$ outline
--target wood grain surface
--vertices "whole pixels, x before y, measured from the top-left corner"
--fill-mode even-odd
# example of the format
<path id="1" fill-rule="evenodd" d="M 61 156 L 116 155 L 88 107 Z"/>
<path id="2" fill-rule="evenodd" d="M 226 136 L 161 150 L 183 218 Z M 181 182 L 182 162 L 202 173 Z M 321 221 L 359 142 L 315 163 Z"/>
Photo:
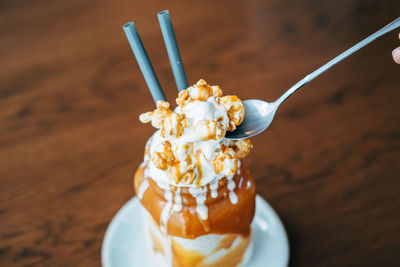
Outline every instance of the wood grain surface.
<path id="1" fill-rule="evenodd" d="M 101 243 L 107 226 L 120 207 L 133 196 L 132 177 L 143 156 L 144 144 L 154 130 L 148 125 L 140 125 L 138 115 L 153 108 L 152 100 L 121 28 L 124 22 L 134 19 L 168 99 L 173 102 L 177 93 L 156 15 L 161 10 L 169 8 L 190 84 L 202 78 L 221 87 L 225 93 L 236 94 L 243 99 L 255 98 L 273 100 L 302 77 L 379 28 L 400 15 L 399 1 L 346 0 L 338 1 L 303 0 L 207 1 L 105 1 L 85 0 L 51 1 L 4 0 L 0 5 L 0 266 L 100 266 Z M 382 38 L 333 68 L 299 91 L 281 106 L 270 129 L 253 139 L 254 147 L 246 162 L 256 180 L 258 193 L 271 203 L 281 217 L 289 234 L 291 253 L 290 266 L 398 266 L 400 259 L 400 89 L 400 67 L 391 60 L 391 51 L 400 44 L 397 31 Z"/>

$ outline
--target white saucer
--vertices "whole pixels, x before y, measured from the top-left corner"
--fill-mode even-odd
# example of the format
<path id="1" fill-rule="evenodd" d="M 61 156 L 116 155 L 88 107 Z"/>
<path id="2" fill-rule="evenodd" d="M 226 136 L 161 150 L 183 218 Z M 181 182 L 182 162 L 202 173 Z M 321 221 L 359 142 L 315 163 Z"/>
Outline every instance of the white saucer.
<path id="1" fill-rule="evenodd" d="M 125 204 L 117 213 L 109 225 L 104 238 L 102 246 L 102 263 L 103 267 L 141 267 L 160 266 L 155 262 L 149 262 L 149 254 L 144 245 L 144 236 L 142 230 L 142 223 L 139 202 L 136 196 Z M 266 266 L 273 267 L 283 267 L 288 265 L 289 255 L 289 249 L 287 236 L 284 228 L 279 218 L 272 208 L 267 202 L 257 195 L 255 217 L 252 224 L 254 233 L 254 249 L 252 257 L 247 266 L 252 267 L 262 267 Z"/>

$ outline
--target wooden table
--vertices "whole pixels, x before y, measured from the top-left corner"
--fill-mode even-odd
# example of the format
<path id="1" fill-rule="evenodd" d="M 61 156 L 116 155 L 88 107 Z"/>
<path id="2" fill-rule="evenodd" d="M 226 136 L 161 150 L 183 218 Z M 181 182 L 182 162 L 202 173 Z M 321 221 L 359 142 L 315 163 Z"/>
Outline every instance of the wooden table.
<path id="1" fill-rule="evenodd" d="M 135 21 L 168 99 L 173 102 L 177 93 L 156 16 L 157 12 L 164 9 L 170 10 L 190 84 L 203 77 L 212 84 L 219 84 L 226 94 L 236 94 L 243 99 L 255 98 L 273 100 L 298 80 L 339 53 L 400 15 L 399 1 L 346 0 L 342 1 L 147 1 L 8 1 L 1 3 L 0 39 L 0 266 L 99 266 L 101 244 L 107 225 L 121 206 L 133 196 L 132 177 L 143 156 L 144 144 L 153 131 L 152 127 L 138 123 L 138 115 L 153 108 L 153 103 L 121 28 L 124 22 Z M 384 37 L 332 69 L 302 89 L 282 105 L 270 130 L 253 139 L 254 149 L 246 161 L 256 180 L 258 193 L 270 202 L 281 217 L 289 234 L 291 253 L 291 266 L 396 266 L 400 260 L 400 120 L 400 67 L 391 60 L 391 51 L 400 44 L 396 31 Z"/>

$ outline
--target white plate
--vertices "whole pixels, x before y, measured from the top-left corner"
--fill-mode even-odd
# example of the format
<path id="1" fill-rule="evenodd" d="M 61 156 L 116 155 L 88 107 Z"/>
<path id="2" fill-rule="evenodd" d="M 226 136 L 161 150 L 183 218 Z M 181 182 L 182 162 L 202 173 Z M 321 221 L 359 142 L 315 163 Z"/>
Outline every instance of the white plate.
<path id="1" fill-rule="evenodd" d="M 136 196 L 125 204 L 117 213 L 109 225 L 104 238 L 102 248 L 102 263 L 103 267 L 143 267 L 158 266 L 157 262 L 149 262 L 149 252 L 143 247 L 144 239 L 139 202 Z M 272 208 L 267 202 L 257 195 L 256 200 L 256 208 L 255 217 L 252 224 L 254 233 L 254 249 L 252 257 L 247 265 L 250 267 L 262 267 L 266 266 L 273 267 L 283 267 L 288 265 L 289 255 L 289 249 L 287 236 L 284 228 L 279 218 Z"/>

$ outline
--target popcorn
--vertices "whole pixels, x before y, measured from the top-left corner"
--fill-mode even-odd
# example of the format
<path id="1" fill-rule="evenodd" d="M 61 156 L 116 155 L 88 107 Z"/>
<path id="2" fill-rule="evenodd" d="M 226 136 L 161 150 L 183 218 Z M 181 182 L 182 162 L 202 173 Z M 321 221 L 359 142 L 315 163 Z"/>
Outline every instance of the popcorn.
<path id="1" fill-rule="evenodd" d="M 211 86 L 213 94 L 213 95 L 217 97 L 221 97 L 222 95 L 222 91 L 219 86 Z"/>
<path id="2" fill-rule="evenodd" d="M 194 179 L 194 175 L 193 171 L 195 167 L 192 163 L 191 157 L 189 154 L 186 160 L 181 162 L 177 161 L 174 161 L 171 166 L 168 167 L 167 170 L 168 173 L 177 185 L 178 184 L 182 181 L 183 184 L 188 184 L 192 183 Z"/>
<path id="3" fill-rule="evenodd" d="M 213 96 L 218 97 L 222 96 L 222 91 L 219 86 L 212 86 L 208 85 L 206 81 L 202 79 L 195 84 L 195 85 L 190 87 L 187 89 L 180 92 L 176 101 L 177 104 L 183 106 L 190 102 L 198 100 L 202 101 L 206 101 L 209 97 Z"/>
<path id="4" fill-rule="evenodd" d="M 169 108 L 169 103 L 165 101 L 158 101 L 157 104 L 157 109 L 156 109 L 152 112 L 148 112 L 144 113 L 139 116 L 139 120 L 143 123 L 147 123 L 151 122 L 153 127 L 157 128 L 161 128 L 166 117 L 168 117 L 172 112 Z"/>
<path id="5" fill-rule="evenodd" d="M 183 184 L 192 184 L 194 180 L 194 173 L 193 171 L 194 167 L 193 165 L 189 166 L 189 167 L 185 172 L 181 172 L 182 166 L 178 164 L 168 168 L 168 172 L 176 184 L 182 183 Z"/>
<path id="6" fill-rule="evenodd" d="M 147 123 L 151 122 L 152 118 L 152 112 L 148 112 L 140 114 L 139 119 L 142 123 Z"/>
<path id="7" fill-rule="evenodd" d="M 172 178 L 175 182 L 176 183 L 178 184 L 180 181 L 181 175 L 180 171 L 180 167 L 179 164 L 175 164 L 173 165 L 168 167 L 168 172 Z"/>
<path id="8" fill-rule="evenodd" d="M 193 183 L 194 179 L 194 174 L 193 170 L 191 170 L 187 172 L 183 175 L 181 180 L 180 181 L 181 183 L 186 185 L 191 184 Z"/>
<path id="9" fill-rule="evenodd" d="M 222 145 L 221 150 L 217 151 L 217 152 L 213 160 L 213 164 L 214 168 L 216 174 L 218 174 L 222 171 L 226 171 L 222 174 L 224 174 L 228 176 L 236 174 L 237 170 L 237 157 L 233 149 L 233 148 Z"/>
<path id="10" fill-rule="evenodd" d="M 246 139 L 242 139 L 244 140 L 237 140 L 231 141 L 230 146 L 231 147 L 232 147 L 235 152 L 236 156 L 239 158 L 243 158 L 248 155 L 252 147 L 250 140 Z"/>
<path id="11" fill-rule="evenodd" d="M 186 126 L 186 122 L 185 117 L 183 114 L 171 113 L 163 122 L 161 133 L 164 137 L 168 135 L 172 136 L 179 137 L 181 136 Z"/>
<path id="12" fill-rule="evenodd" d="M 237 96 L 233 95 L 228 95 L 226 96 L 220 97 L 218 100 L 221 104 L 225 106 L 225 107 L 228 112 L 228 116 L 230 120 L 229 125 L 229 129 L 228 127 L 227 131 L 234 131 L 236 128 L 236 126 L 241 124 L 244 118 L 245 112 L 244 106 L 242 102 Z"/>
<path id="13" fill-rule="evenodd" d="M 170 104 L 165 101 L 159 101 L 155 110 L 141 114 L 139 118 L 142 123 L 151 123 L 153 127 L 159 129 L 152 141 L 149 140 L 145 153 L 145 162 L 164 172 L 157 172 L 157 177 L 163 176 L 169 182 L 175 184 L 190 185 L 195 183 L 201 185 L 204 180 L 210 181 L 216 176 L 221 177 L 235 175 L 238 169 L 238 160 L 248 154 L 252 146 L 250 140 L 224 141 L 226 131 L 233 131 L 243 121 L 245 112 L 243 103 L 237 96 L 231 95 L 223 96 L 219 86 L 209 86 L 205 80 L 199 80 L 196 84 L 180 92 L 175 102 L 179 105 L 174 111 L 170 109 Z"/>
<path id="14" fill-rule="evenodd" d="M 171 148 L 171 143 L 167 141 L 161 143 L 161 148 L 160 146 L 158 150 L 162 150 L 160 151 L 156 151 L 151 154 L 151 160 L 156 167 L 162 170 L 167 170 L 168 166 L 175 162 L 175 157 Z"/>
<path id="15" fill-rule="evenodd" d="M 171 111 L 169 107 L 171 105 L 165 101 L 158 101 L 157 105 L 157 109 L 152 112 L 147 112 L 140 115 L 139 120 L 143 123 L 147 123 L 151 122 L 153 127 L 160 129 L 163 136 L 171 135 L 172 136 L 179 137 L 182 135 L 183 131 L 186 126 L 185 116 L 182 114 L 178 114 Z"/>

